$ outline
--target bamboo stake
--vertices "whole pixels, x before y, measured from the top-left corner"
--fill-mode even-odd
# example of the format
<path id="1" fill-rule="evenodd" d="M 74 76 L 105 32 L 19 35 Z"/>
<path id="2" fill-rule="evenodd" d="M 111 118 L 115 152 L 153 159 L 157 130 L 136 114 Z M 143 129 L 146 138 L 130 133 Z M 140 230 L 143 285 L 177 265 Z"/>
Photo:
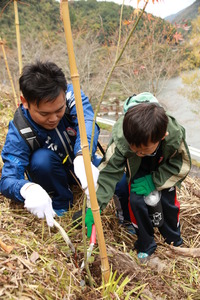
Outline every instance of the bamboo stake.
<path id="1" fill-rule="evenodd" d="M 97 200 L 96 195 L 92 173 L 90 160 L 89 147 L 86 132 L 84 118 L 81 96 L 79 78 L 78 70 L 77 70 L 74 52 L 73 47 L 73 43 L 72 36 L 70 19 L 69 15 L 68 0 L 61 0 L 61 9 L 64 27 L 68 53 L 69 60 L 70 70 L 74 91 L 77 113 L 79 127 L 81 140 L 81 146 L 88 183 L 89 194 L 91 203 L 91 208 L 93 213 L 95 225 L 96 226 L 97 236 L 99 244 L 101 262 L 101 266 L 103 277 L 105 282 L 108 282 L 110 274 L 110 270 L 107 255 L 106 247 L 104 238 L 102 225 L 99 210 L 99 206 Z"/>
<path id="2" fill-rule="evenodd" d="M 22 72 L 22 58 L 21 45 L 20 38 L 19 21 L 18 12 L 17 1 L 19 0 L 14 0 L 14 6 L 15 18 L 16 34 L 17 43 L 18 55 L 19 71 L 20 76 Z"/>
<path id="3" fill-rule="evenodd" d="M 4 45 L 4 43 L 0 37 L 0 46 L 1 44 L 4 59 L 7 70 L 8 75 L 11 85 L 12 89 L 15 102 L 16 106 L 17 108 L 19 104 L 17 97 L 15 89 L 12 78 L 8 64 L 8 63 L 5 50 Z"/>

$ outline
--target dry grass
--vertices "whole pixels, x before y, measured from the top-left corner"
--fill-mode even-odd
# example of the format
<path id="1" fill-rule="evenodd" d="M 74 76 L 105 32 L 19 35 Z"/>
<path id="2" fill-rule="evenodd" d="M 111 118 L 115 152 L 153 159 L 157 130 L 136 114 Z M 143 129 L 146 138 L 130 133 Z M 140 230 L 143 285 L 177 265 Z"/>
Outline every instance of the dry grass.
<path id="1" fill-rule="evenodd" d="M 23 300 L 34 299 L 71 299 L 125 299 L 129 292 L 135 289 L 127 299 L 200 299 L 200 178 L 187 177 L 178 196 L 181 203 L 181 230 L 185 248 L 179 248 L 184 251 L 177 253 L 173 248 L 165 244 L 159 232 L 155 229 L 155 238 L 158 245 L 157 250 L 146 266 L 138 263 L 136 252 L 133 247 L 136 237 L 128 233 L 118 222 L 115 216 L 115 210 L 112 200 L 102 215 L 102 220 L 107 248 L 109 263 L 113 272 L 117 271 L 117 276 L 122 275 L 118 288 L 124 278 L 129 278 L 129 282 L 125 285 L 122 295 L 117 294 L 117 289 L 108 291 L 102 283 L 98 245 L 95 248 L 90 265 L 90 269 L 94 280 L 94 288 L 90 288 L 87 283 L 87 275 L 79 270 L 83 257 L 82 231 L 72 225 L 72 214 L 81 208 L 82 199 L 80 189 L 74 188 L 76 198 L 74 207 L 64 217 L 56 219 L 66 231 L 76 249 L 75 257 L 56 228 L 49 230 L 45 221 L 39 220 L 24 209 L 22 204 L 16 204 L 0 195 L 0 239 L 7 245 L 14 246 L 13 250 L 8 254 L 0 247 L 0 299 L 19 299 Z M 6 94 L 1 100 L 0 126 L 1 125 L 0 147 L 2 147 L 7 129 L 8 119 L 12 114 L 13 110 L 12 105 L 9 106 Z M 192 252 L 195 247 L 196 252 Z"/>

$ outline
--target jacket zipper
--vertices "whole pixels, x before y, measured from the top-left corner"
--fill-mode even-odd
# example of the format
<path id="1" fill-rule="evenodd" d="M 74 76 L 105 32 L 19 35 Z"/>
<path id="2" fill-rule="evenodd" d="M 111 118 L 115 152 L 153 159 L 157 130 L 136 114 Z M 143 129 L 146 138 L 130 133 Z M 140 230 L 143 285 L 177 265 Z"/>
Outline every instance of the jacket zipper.
<path id="1" fill-rule="evenodd" d="M 73 147 L 72 147 L 70 139 L 66 131 L 63 131 L 63 133 L 67 141 L 71 151 L 73 152 Z"/>

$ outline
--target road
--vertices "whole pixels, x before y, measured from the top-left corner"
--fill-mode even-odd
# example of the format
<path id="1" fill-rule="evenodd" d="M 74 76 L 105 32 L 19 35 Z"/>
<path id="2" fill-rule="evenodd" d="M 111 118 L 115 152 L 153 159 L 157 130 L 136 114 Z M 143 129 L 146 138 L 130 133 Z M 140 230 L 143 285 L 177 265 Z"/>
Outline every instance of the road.
<path id="1" fill-rule="evenodd" d="M 189 148 L 192 159 L 197 160 L 195 161 L 200 162 L 200 150 L 191 146 L 189 146 Z M 96 118 L 97 122 L 98 122 L 108 125 L 112 126 L 114 125 L 116 121 L 112 120 L 99 117 Z M 107 143 L 110 136 L 111 135 L 107 133 L 107 136 L 104 131 L 104 136 L 102 136 L 102 138 L 104 137 L 105 139 L 105 143 Z"/>

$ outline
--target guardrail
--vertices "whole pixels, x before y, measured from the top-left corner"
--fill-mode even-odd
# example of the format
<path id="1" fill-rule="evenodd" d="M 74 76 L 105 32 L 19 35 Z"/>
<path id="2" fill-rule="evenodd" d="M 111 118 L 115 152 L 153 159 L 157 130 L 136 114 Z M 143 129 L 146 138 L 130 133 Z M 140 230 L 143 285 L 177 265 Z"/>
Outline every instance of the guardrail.
<path id="1" fill-rule="evenodd" d="M 200 150 L 196 148 L 189 146 L 189 150 L 192 157 L 193 158 L 199 161 L 200 161 Z"/>
<path id="2" fill-rule="evenodd" d="M 196 148 L 189 146 L 189 150 L 192 158 L 198 161 L 200 161 L 200 150 Z M 97 117 L 96 120 L 97 122 L 112 126 L 114 125 L 116 121 L 102 118 L 101 117 Z"/>

